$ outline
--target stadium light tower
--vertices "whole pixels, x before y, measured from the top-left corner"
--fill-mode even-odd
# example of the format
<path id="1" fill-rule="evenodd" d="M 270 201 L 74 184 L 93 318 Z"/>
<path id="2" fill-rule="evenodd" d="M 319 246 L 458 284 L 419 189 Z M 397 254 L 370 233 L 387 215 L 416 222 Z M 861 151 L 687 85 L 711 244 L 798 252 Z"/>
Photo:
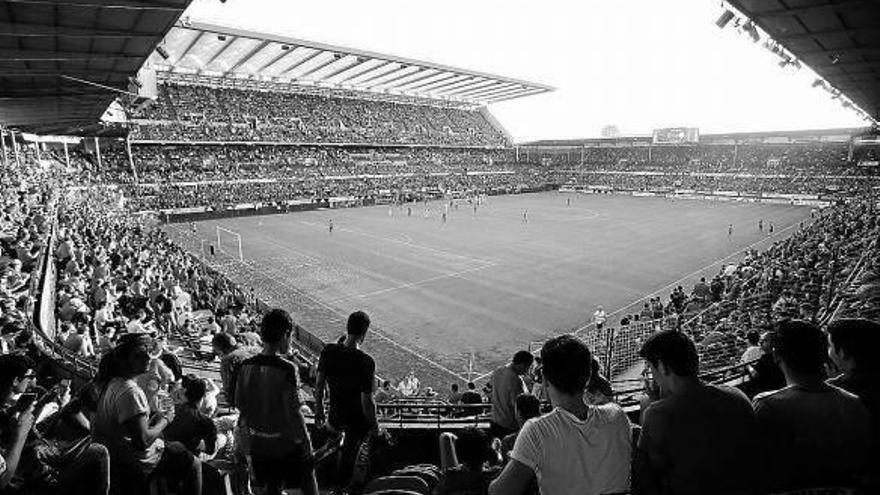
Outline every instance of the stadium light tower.
<path id="1" fill-rule="evenodd" d="M 724 29 L 727 25 L 736 15 L 731 11 L 726 9 L 717 20 L 716 24 L 720 29 Z"/>

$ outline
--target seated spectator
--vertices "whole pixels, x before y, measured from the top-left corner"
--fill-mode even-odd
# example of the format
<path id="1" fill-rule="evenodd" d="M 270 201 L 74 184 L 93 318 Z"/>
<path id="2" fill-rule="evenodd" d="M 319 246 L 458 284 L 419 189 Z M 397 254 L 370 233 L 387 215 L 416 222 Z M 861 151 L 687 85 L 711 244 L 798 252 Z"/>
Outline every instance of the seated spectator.
<path id="1" fill-rule="evenodd" d="M 378 404 L 388 403 L 395 398 L 396 392 L 392 387 L 390 381 L 385 380 L 380 388 L 376 392 L 374 395 L 374 402 Z"/>
<path id="2" fill-rule="evenodd" d="M 440 443 L 442 466 L 442 475 L 435 491 L 436 495 L 456 495 L 463 494 L 484 495 L 488 493 L 489 484 L 500 474 L 500 468 L 496 465 L 498 461 L 498 453 L 493 450 L 490 440 L 484 431 L 474 427 L 468 427 L 463 429 L 456 434 L 446 433 L 441 434 Z"/>
<path id="3" fill-rule="evenodd" d="M 47 406 L 57 407 L 65 405 L 69 399 L 69 385 L 60 384 L 47 391 L 37 386 L 32 361 L 21 355 L 0 355 L 0 492 L 5 493 L 37 494 L 46 493 L 89 495 L 107 495 L 109 488 L 109 458 L 107 450 L 103 445 L 90 442 L 87 437 L 70 444 L 54 437 L 43 425 L 37 424 L 36 419 L 46 414 Z"/>
<path id="4" fill-rule="evenodd" d="M 454 405 L 460 403 L 462 395 L 459 390 L 459 383 L 452 383 L 450 386 L 450 392 L 446 399 L 447 402 Z"/>
<path id="5" fill-rule="evenodd" d="M 566 494 L 597 493 L 622 493 L 629 489 L 631 446 L 631 427 L 625 412 L 615 404 L 596 406 L 586 405 L 583 400 L 584 391 L 590 378 L 592 356 L 584 343 L 568 335 L 554 338 L 546 342 L 541 351 L 544 380 L 554 409 L 551 413 L 527 421 L 518 435 L 509 461 L 498 478 L 490 486 L 489 493 L 496 495 L 517 495 L 525 493 L 533 479 L 537 478 L 541 493 Z"/>
<path id="6" fill-rule="evenodd" d="M 151 416 L 147 396 L 134 380 L 136 376 L 146 373 L 151 360 L 148 352 L 153 342 L 147 336 L 135 334 L 123 336 L 111 354 L 113 361 L 112 370 L 101 397 L 92 425 L 92 436 L 108 448 L 113 468 L 113 486 L 139 494 L 144 486 L 143 480 L 150 477 L 163 476 L 173 484 L 180 482 L 180 494 L 201 495 L 202 486 L 202 474 L 200 462 L 182 444 L 163 440 L 162 433 L 171 422 L 173 411 L 161 411 Z"/>
<path id="7" fill-rule="evenodd" d="M 265 493 L 272 495 L 280 494 L 288 486 L 300 487 L 306 495 L 318 495 L 311 440 L 300 408 L 298 367 L 280 356 L 289 354 L 293 323 L 287 311 L 276 309 L 264 315 L 261 325 L 261 333 L 264 344 L 262 353 L 242 362 L 238 372 L 234 403 L 240 411 L 240 426 L 247 434 L 254 478 L 257 482 L 265 485 Z"/>
<path id="8" fill-rule="evenodd" d="M 165 438 L 172 441 L 177 441 L 184 445 L 192 454 L 197 455 L 202 452 L 209 455 L 213 455 L 216 449 L 217 429 L 211 418 L 202 413 L 202 404 L 206 396 L 207 388 L 206 381 L 193 375 L 188 375 L 183 378 L 183 386 L 185 397 L 185 402 L 176 406 L 173 420 L 164 431 Z"/>
<path id="9" fill-rule="evenodd" d="M 588 404 L 599 405 L 611 402 L 613 397 L 613 392 L 611 384 L 606 378 L 601 375 L 599 362 L 594 356 L 591 361 L 591 376 L 586 388 L 584 398 Z"/>
<path id="10" fill-rule="evenodd" d="M 517 397 L 516 404 L 516 412 L 517 420 L 521 427 L 526 421 L 540 416 L 540 403 L 535 395 L 527 394 L 523 394 Z M 506 435 L 501 441 L 501 453 L 506 459 L 513 448 L 517 437 L 518 437 L 519 431 Z"/>
<path id="11" fill-rule="evenodd" d="M 745 364 L 754 362 L 764 354 L 760 345 L 761 341 L 761 337 L 759 333 L 755 331 L 751 331 L 747 334 L 746 338 L 749 344 L 748 348 L 744 352 L 741 357 L 740 363 Z"/>
<path id="12" fill-rule="evenodd" d="M 857 483 L 857 476 L 865 472 L 872 435 L 869 413 L 857 396 L 825 382 L 825 366 L 828 342 L 824 333 L 811 323 L 796 320 L 780 323 L 774 342 L 774 355 L 779 362 L 788 385 L 780 390 L 759 394 L 753 401 L 761 436 L 765 484 L 774 491 L 831 486 L 855 487 Z"/>
<path id="13" fill-rule="evenodd" d="M 483 404 L 483 399 L 481 394 L 476 391 L 476 384 L 473 382 L 468 382 L 467 386 L 467 390 L 463 393 L 460 402 L 467 405 L 479 404 Z"/>
<path id="14" fill-rule="evenodd" d="M 875 357 L 876 350 L 880 348 L 880 324 L 864 319 L 841 319 L 833 322 L 827 328 L 830 343 L 829 354 L 842 374 L 829 380 L 829 384 L 839 387 L 858 396 L 866 406 L 871 417 L 872 429 L 874 433 L 870 466 L 880 466 L 880 364 Z M 880 474 L 876 469 L 869 472 L 871 489 L 880 489 Z"/>
<path id="15" fill-rule="evenodd" d="M 685 334 L 675 331 L 665 331 L 651 335 L 639 351 L 649 367 L 659 391 L 649 390 L 649 395 L 642 407 L 642 428 L 633 462 L 633 494 L 675 493 L 680 494 L 732 494 L 751 493 L 755 486 L 754 472 L 757 442 L 754 414 L 746 395 L 733 388 L 702 383 L 698 377 L 698 355 L 693 341 Z"/>
<path id="16" fill-rule="evenodd" d="M 775 337 L 774 332 L 766 332 L 762 334 L 759 342 L 761 347 L 762 354 L 751 368 L 750 372 L 752 379 L 748 385 L 749 395 L 753 396 L 761 392 L 778 389 L 785 386 L 785 379 L 780 368 L 775 359 L 773 352 L 773 344 Z"/>

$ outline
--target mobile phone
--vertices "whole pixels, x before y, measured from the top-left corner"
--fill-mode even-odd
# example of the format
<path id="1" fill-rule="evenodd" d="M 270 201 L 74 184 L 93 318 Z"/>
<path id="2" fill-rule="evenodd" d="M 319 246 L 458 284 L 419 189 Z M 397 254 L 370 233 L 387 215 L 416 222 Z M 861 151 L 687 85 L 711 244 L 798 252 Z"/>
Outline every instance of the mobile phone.
<path id="1" fill-rule="evenodd" d="M 35 402 L 37 398 L 37 393 L 23 393 L 19 398 L 17 402 L 15 407 L 16 411 L 21 412 L 25 411 L 31 407 Z"/>

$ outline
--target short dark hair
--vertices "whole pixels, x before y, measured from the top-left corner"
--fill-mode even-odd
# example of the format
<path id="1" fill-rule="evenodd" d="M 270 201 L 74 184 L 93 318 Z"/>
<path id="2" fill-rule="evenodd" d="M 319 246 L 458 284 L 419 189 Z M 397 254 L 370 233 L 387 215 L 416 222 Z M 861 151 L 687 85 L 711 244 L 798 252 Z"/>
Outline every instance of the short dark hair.
<path id="1" fill-rule="evenodd" d="M 370 325 L 371 321 L 368 315 L 362 311 L 357 311 L 350 314 L 347 323 L 347 334 L 359 337 L 365 335 Z"/>
<path id="2" fill-rule="evenodd" d="M 815 324 L 802 320 L 787 320 L 779 323 L 774 340 L 774 350 L 778 357 L 793 371 L 799 373 L 812 373 L 821 372 L 826 361 L 828 341 L 826 336 Z"/>
<path id="3" fill-rule="evenodd" d="M 520 350 L 515 353 L 512 359 L 512 363 L 515 365 L 521 365 L 527 367 L 531 366 L 534 361 L 534 355 L 529 352 L 524 350 Z"/>
<path id="4" fill-rule="evenodd" d="M 535 395 L 529 394 L 522 394 L 516 397 L 515 407 L 523 421 L 536 417 L 540 415 L 540 401 Z"/>
<path id="5" fill-rule="evenodd" d="M 13 384 L 15 378 L 22 378 L 27 374 L 28 370 L 34 369 L 35 365 L 33 361 L 27 356 L 19 354 L 8 354 L 6 355 L 0 355 L 0 393 L 5 394 L 9 392 Z"/>
<path id="6" fill-rule="evenodd" d="M 880 323 L 861 318 L 849 318 L 832 321 L 827 328 L 831 343 L 836 348 L 841 350 L 855 361 L 857 367 L 861 369 L 875 369 L 880 368 L 880 364 L 874 355 L 880 344 Z"/>
<path id="7" fill-rule="evenodd" d="M 457 432 L 456 437 L 455 446 L 456 454 L 461 463 L 468 466 L 479 466 L 488 458 L 489 448 L 489 439 L 487 434 L 482 430 L 475 427 L 467 427 Z"/>
<path id="8" fill-rule="evenodd" d="M 455 392 L 457 392 L 459 389 L 459 385 L 456 383 L 452 383 L 451 386 L 451 390 Z"/>
<path id="9" fill-rule="evenodd" d="M 758 345 L 760 341 L 760 334 L 756 331 L 752 330 L 747 333 L 746 337 L 749 344 L 754 345 Z"/>
<path id="10" fill-rule="evenodd" d="M 699 358 L 693 339 L 683 333 L 671 330 L 659 332 L 649 337 L 642 346 L 639 355 L 655 367 L 661 361 L 676 375 L 683 377 L 693 377 L 698 374 Z"/>
<path id="11" fill-rule="evenodd" d="M 283 309 L 275 308 L 266 313 L 262 319 L 260 328 L 262 340 L 268 344 L 276 344 L 291 333 L 293 329 L 293 322 L 289 313 Z"/>
<path id="12" fill-rule="evenodd" d="M 236 340 L 230 335 L 226 333 L 221 332 L 214 335 L 212 339 L 212 345 L 215 346 L 224 352 L 228 352 L 235 348 L 236 344 Z"/>
<path id="13" fill-rule="evenodd" d="M 476 386 L 474 382 L 468 382 L 467 384 L 467 388 L 470 390 L 472 390 L 476 389 Z"/>
<path id="14" fill-rule="evenodd" d="M 543 365 L 542 371 L 544 380 L 563 392 L 569 394 L 578 394 L 583 392 L 591 375 L 591 362 L 592 358 L 589 348 L 581 341 L 571 335 L 562 335 L 549 340 L 543 345 L 540 353 Z"/>
<path id="15" fill-rule="evenodd" d="M 185 376 L 182 381 L 185 392 L 185 396 L 188 402 L 193 403 L 200 401 L 205 397 L 207 390 L 207 386 L 204 380 L 194 375 L 190 374 Z"/>

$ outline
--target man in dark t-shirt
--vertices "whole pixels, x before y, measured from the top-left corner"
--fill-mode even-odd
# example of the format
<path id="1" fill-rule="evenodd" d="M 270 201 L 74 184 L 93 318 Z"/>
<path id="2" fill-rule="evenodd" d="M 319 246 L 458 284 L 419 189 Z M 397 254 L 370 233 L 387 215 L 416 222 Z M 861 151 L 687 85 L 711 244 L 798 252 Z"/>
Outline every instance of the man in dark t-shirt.
<path id="1" fill-rule="evenodd" d="M 325 424 L 325 414 L 323 400 L 326 386 L 329 392 L 330 411 L 328 424 L 332 429 L 345 432 L 346 436 L 342 450 L 337 480 L 343 488 L 351 483 L 355 459 L 361 443 L 378 429 L 373 394 L 375 386 L 375 364 L 374 359 L 358 348 L 363 342 L 370 324 L 370 320 L 367 314 L 358 310 L 349 316 L 347 324 L 347 335 L 341 343 L 329 344 L 324 347 L 320 357 L 315 389 L 315 420 L 318 425 Z"/>

